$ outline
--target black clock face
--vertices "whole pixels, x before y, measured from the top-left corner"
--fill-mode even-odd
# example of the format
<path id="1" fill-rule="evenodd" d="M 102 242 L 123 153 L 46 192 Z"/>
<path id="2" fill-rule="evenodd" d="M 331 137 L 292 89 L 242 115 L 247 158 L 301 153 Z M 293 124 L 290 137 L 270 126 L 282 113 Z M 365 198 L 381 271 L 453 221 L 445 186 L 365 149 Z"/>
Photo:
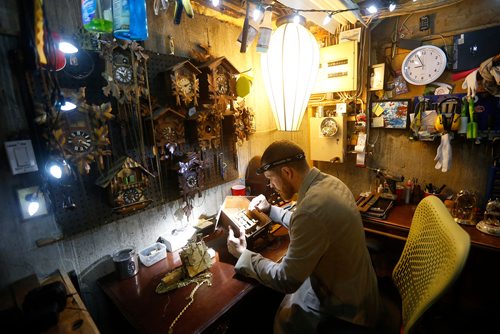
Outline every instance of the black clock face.
<path id="1" fill-rule="evenodd" d="M 86 132 L 82 130 L 78 130 L 70 133 L 68 137 L 67 141 L 71 149 L 75 152 L 81 153 L 89 151 L 91 147 L 91 143 L 92 143 L 90 135 Z"/>
<path id="2" fill-rule="evenodd" d="M 217 92 L 222 95 L 224 95 L 228 93 L 229 89 L 228 81 L 226 75 L 225 77 L 224 73 L 218 73 L 216 78 L 217 88 Z"/>
<path id="3" fill-rule="evenodd" d="M 189 188 L 193 188 L 196 187 L 197 183 L 197 178 L 195 173 L 189 175 L 187 175 L 186 180 L 186 184 Z"/>
<path id="4" fill-rule="evenodd" d="M 123 194 L 123 199 L 126 204 L 132 204 L 140 200 L 141 196 L 141 192 L 136 188 L 128 188 L 130 189 L 126 189 Z"/>
<path id="5" fill-rule="evenodd" d="M 131 67 L 122 65 L 118 66 L 116 66 L 114 70 L 114 80 L 119 83 L 124 84 L 130 84 L 132 81 L 132 71 Z"/>

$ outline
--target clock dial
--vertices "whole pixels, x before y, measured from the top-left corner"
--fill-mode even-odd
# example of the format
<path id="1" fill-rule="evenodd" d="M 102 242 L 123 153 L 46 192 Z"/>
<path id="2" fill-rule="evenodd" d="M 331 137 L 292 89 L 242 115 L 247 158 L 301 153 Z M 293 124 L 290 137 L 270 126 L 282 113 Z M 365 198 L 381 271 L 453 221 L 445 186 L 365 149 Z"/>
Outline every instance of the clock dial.
<path id="1" fill-rule="evenodd" d="M 187 175 L 186 180 L 186 184 L 189 188 L 193 188 L 196 187 L 197 183 L 197 179 L 196 174 L 190 174 L 192 175 Z"/>
<path id="2" fill-rule="evenodd" d="M 441 76 L 446 67 L 446 55 L 440 48 L 430 45 L 426 45 L 417 48 L 411 51 L 405 58 L 402 64 L 402 74 L 406 81 L 414 85 L 424 85 L 433 82 Z"/>
<path id="3" fill-rule="evenodd" d="M 130 189 L 126 189 L 123 194 L 123 199 L 126 204 L 132 204 L 140 200 L 141 196 L 141 192 L 136 188 L 128 188 Z"/>
<path id="4" fill-rule="evenodd" d="M 228 93 L 229 89 L 228 81 L 227 78 L 224 73 L 218 73 L 216 79 L 217 88 L 217 92 L 221 95 L 225 95 Z"/>
<path id="5" fill-rule="evenodd" d="M 80 153 L 87 152 L 91 147 L 92 140 L 91 139 L 90 135 L 86 132 L 81 130 L 77 130 L 70 133 L 68 137 L 67 141 L 71 150 L 75 152 Z"/>
<path id="6" fill-rule="evenodd" d="M 114 78 L 116 82 L 123 84 L 130 84 L 132 80 L 132 70 L 129 66 L 125 66 L 121 65 L 116 67 L 114 71 Z"/>
<path id="7" fill-rule="evenodd" d="M 192 93 L 192 84 L 190 80 L 186 77 L 182 77 L 179 81 L 179 87 L 182 93 L 186 95 L 188 95 Z"/>

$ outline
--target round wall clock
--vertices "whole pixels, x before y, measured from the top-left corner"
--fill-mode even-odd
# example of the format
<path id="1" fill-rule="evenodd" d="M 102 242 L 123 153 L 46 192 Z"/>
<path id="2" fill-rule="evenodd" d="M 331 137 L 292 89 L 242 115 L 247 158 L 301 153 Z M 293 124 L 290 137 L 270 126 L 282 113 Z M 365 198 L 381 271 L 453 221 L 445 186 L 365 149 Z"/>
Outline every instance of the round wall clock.
<path id="1" fill-rule="evenodd" d="M 132 69 L 130 66 L 122 65 L 117 65 L 114 69 L 114 79 L 117 83 L 124 84 L 130 84 L 132 81 Z"/>
<path id="2" fill-rule="evenodd" d="M 75 130 L 77 131 L 72 131 L 69 135 L 67 139 L 67 141 L 71 150 L 76 153 L 80 153 L 87 152 L 91 147 L 91 145 L 92 141 L 90 136 L 86 131 L 80 130 Z"/>
<path id="3" fill-rule="evenodd" d="M 424 45 L 412 50 L 405 58 L 402 64 L 402 75 L 407 82 L 414 85 L 424 85 L 432 82 L 439 78 L 445 70 L 447 62 L 445 52 L 438 47 L 431 45 Z"/>

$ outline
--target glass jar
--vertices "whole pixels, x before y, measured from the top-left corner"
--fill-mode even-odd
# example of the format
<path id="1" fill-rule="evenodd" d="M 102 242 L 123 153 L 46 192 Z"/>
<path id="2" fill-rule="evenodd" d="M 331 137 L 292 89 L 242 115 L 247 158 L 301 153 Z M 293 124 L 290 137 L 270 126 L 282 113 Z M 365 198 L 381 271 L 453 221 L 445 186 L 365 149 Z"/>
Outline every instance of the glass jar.
<path id="1" fill-rule="evenodd" d="M 475 194 L 466 190 L 462 190 L 457 194 L 452 212 L 452 215 L 457 223 L 465 225 L 474 225 L 476 224 L 474 215 L 477 204 L 477 198 Z"/>

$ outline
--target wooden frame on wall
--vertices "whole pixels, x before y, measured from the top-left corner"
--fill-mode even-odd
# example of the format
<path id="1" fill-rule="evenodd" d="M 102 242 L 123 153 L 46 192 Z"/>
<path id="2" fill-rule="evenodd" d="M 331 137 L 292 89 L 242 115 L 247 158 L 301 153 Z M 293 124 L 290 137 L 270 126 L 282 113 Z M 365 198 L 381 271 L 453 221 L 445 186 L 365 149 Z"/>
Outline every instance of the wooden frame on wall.
<path id="1" fill-rule="evenodd" d="M 411 99 L 393 99 L 391 100 L 386 100 L 372 101 L 370 106 L 371 114 L 371 127 L 376 128 L 405 129 L 408 127 L 408 118 L 410 111 L 411 103 Z"/>

